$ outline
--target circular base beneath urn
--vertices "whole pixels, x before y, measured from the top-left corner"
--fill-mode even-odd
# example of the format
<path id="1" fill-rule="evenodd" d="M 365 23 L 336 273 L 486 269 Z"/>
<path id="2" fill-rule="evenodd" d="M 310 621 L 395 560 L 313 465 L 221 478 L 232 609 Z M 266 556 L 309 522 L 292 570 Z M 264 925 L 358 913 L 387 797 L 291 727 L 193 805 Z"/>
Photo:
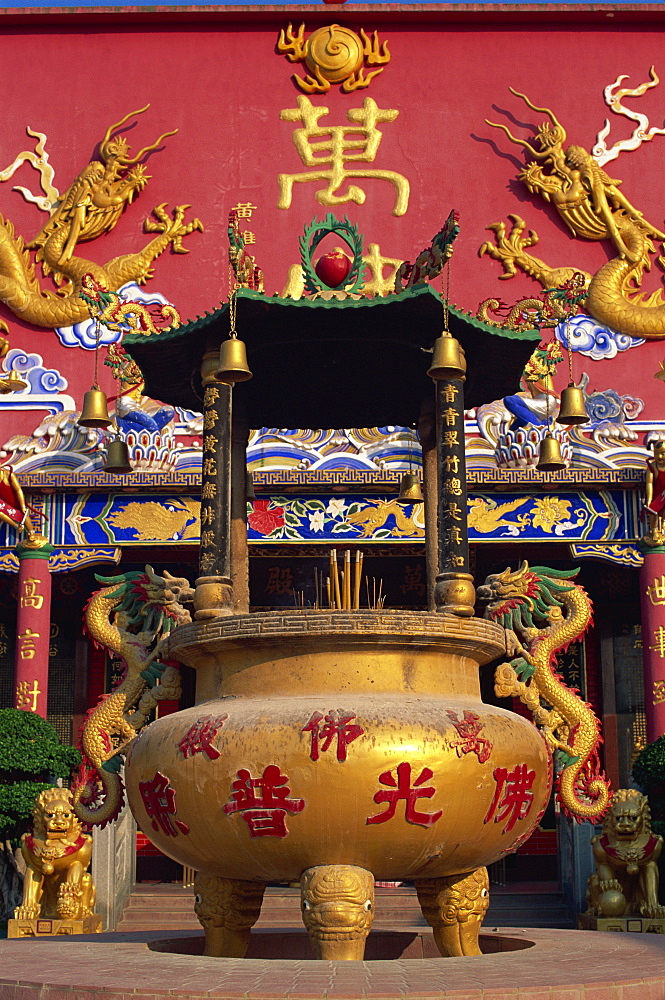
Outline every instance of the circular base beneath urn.
<path id="1" fill-rule="evenodd" d="M 418 927 L 396 930 L 379 929 L 370 931 L 365 943 L 364 962 L 368 961 L 442 959 L 430 927 Z M 245 960 L 284 960 L 307 961 L 315 958 L 307 933 L 304 929 L 286 928 L 252 930 Z M 480 935 L 480 947 L 484 955 L 523 950 L 534 947 L 534 942 L 521 932 L 507 931 Z M 148 947 L 153 951 L 173 954 L 202 956 L 206 938 L 200 934 L 192 937 L 177 936 L 150 941 Z"/>
<path id="2" fill-rule="evenodd" d="M 542 1000 L 543 996 L 564 997 L 568 1000 L 605 1000 L 615 996 L 626 1000 L 665 997 L 665 940 L 658 935 L 505 928 L 482 933 L 482 943 L 517 940 L 532 943 L 531 947 L 464 958 L 424 958 L 418 961 L 329 962 L 279 959 L 220 959 L 152 951 L 149 944 L 164 940 L 164 932 L 125 934 L 119 933 L 61 939 L 28 939 L 0 941 L 0 1000 L 117 1000 L 130 994 L 133 1000 L 161 1000 L 172 995 L 182 1000 L 253 998 L 278 1000 L 298 995 L 310 998 L 350 998 L 404 1000 L 405 996 L 483 1000 L 504 995 L 512 1000 Z M 169 939 L 191 940 L 201 936 L 196 932 L 180 932 Z M 416 935 L 425 929 L 413 928 Z"/>

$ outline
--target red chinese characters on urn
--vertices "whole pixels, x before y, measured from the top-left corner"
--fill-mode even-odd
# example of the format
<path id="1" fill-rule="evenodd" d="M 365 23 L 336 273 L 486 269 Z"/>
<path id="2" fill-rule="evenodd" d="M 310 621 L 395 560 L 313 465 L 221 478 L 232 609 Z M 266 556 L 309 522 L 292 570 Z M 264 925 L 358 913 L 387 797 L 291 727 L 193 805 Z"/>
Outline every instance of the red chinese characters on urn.
<path id="1" fill-rule="evenodd" d="M 503 631 L 485 620 L 444 620 L 438 614 L 412 615 L 401 625 L 406 639 L 374 613 L 357 614 L 356 629 L 349 628 L 347 617 L 315 612 L 284 614 L 277 623 L 269 612 L 186 625 L 173 634 L 171 653 L 197 669 L 197 705 L 152 723 L 130 749 L 126 773 L 128 796 L 137 820 L 158 847 L 174 859 L 211 877 L 258 882 L 299 880 L 303 871 L 322 866 L 353 866 L 383 880 L 444 878 L 487 865 L 511 852 L 531 832 L 545 808 L 552 787 L 549 750 L 535 728 L 522 717 L 481 702 L 477 667 L 503 651 Z"/>

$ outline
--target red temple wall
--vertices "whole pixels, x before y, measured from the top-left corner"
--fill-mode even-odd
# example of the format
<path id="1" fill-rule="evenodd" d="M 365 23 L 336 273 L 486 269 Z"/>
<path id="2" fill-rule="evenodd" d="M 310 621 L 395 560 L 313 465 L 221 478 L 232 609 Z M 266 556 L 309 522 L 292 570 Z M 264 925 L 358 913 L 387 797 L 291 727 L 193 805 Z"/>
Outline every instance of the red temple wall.
<path id="1" fill-rule="evenodd" d="M 91 158 L 108 125 L 149 102 L 152 107 L 125 132 L 134 153 L 168 129 L 178 129 L 146 163 L 151 181 L 110 234 L 77 249 L 99 263 L 145 245 L 141 222 L 155 204 L 190 204 L 189 217 L 199 216 L 207 228 L 186 238 L 189 255 L 163 254 L 147 287 L 168 296 L 187 320 L 217 306 L 228 290 L 226 222 L 229 209 L 240 201 L 258 206 L 247 226 L 257 237 L 251 251 L 265 272 L 267 293 L 281 291 L 290 265 L 299 261 L 297 239 L 304 225 L 328 212 L 313 197 L 324 182 L 295 184 L 291 209 L 277 209 L 277 174 L 305 171 L 291 140 L 296 124 L 279 119 L 280 110 L 295 107 L 298 91 L 290 76 L 305 72 L 275 52 L 278 29 L 288 23 L 288 14 L 237 26 L 227 20 L 162 24 L 158 13 L 133 26 L 108 16 L 92 27 L 69 15 L 57 26 L 8 29 L 0 38 L 0 53 L 6 85 L 0 167 L 8 165 L 20 150 L 32 148 L 25 126 L 45 133 L 56 184 L 62 193 Z M 499 263 L 476 255 L 490 224 L 518 212 L 542 239 L 533 252 L 552 266 L 567 265 L 594 271 L 615 252 L 610 245 L 574 239 L 548 205 L 528 192 L 516 178 L 525 154 L 484 119 L 504 122 L 518 135 L 529 139 L 544 116 L 530 110 L 508 91 L 509 84 L 527 93 L 535 104 L 550 107 L 567 129 L 568 141 L 591 148 L 606 116 L 613 120 L 608 145 L 629 135 L 633 124 L 607 111 L 602 90 L 624 73 L 633 87 L 646 80 L 651 63 L 665 77 L 661 27 L 608 20 L 539 30 L 535 16 L 504 28 L 478 14 L 458 23 L 440 23 L 423 14 L 401 21 L 379 13 L 338 10 L 309 15 L 295 11 L 294 24 L 303 19 L 309 29 L 336 19 L 354 29 L 378 30 L 393 59 L 367 89 L 344 95 L 337 86 L 310 101 L 331 111 L 321 124 L 344 125 L 347 111 L 371 96 L 380 107 L 399 110 L 397 120 L 380 125 L 383 137 L 372 169 L 398 171 L 412 185 L 407 213 L 399 218 L 392 215 L 394 189 L 386 179 L 356 180 L 367 194 L 364 205 L 344 204 L 332 209 L 357 223 L 367 243 L 378 243 L 384 256 L 411 259 L 431 240 L 452 207 L 459 210 L 461 229 L 452 266 L 451 299 L 473 313 L 481 300 L 495 294 L 508 303 L 540 289 L 524 275 L 502 282 Z M 657 340 L 608 361 L 576 357 L 576 373 L 588 371 L 591 389 L 615 388 L 646 400 L 645 418 L 660 418 L 663 386 L 652 378 L 665 352 Z M 661 181 L 665 136 L 659 136 L 606 165 L 609 175 L 623 180 L 622 192 L 657 226 L 665 215 Z M 68 392 L 78 401 L 92 380 L 92 354 L 61 346 L 53 331 L 27 326 L 2 307 L 1 314 L 9 322 L 11 346 L 38 353 L 69 380 Z M 17 183 L 38 191 L 38 174 L 26 166 L 0 187 L 0 210 L 27 239 L 38 231 L 47 217 L 11 189 Z M 626 102 L 661 127 L 665 116 L 665 81 L 642 97 Z M 30 433 L 43 414 L 2 412 L 3 442 L 14 432 Z M 648 288 L 658 287 L 659 275 L 647 277 Z M 107 371 L 102 385 L 113 392 Z"/>

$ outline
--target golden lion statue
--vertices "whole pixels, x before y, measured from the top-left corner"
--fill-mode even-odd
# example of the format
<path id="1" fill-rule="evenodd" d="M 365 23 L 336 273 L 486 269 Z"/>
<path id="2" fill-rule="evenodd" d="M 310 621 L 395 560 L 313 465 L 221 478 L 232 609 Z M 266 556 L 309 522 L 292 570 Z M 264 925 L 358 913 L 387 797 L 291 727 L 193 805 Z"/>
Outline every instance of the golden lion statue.
<path id="1" fill-rule="evenodd" d="M 593 837 L 592 841 L 596 870 L 589 878 L 587 896 L 588 914 L 604 917 L 642 916 L 652 918 L 665 918 L 665 907 L 660 905 L 658 899 L 659 876 L 657 862 L 662 849 L 663 837 L 651 833 L 651 819 L 647 797 L 634 789 L 619 789 L 613 795 L 610 808 L 604 822 L 602 835 Z"/>
<path id="2" fill-rule="evenodd" d="M 24 883 L 22 904 L 15 909 L 14 918 L 18 920 L 32 920 L 40 917 L 67 920 L 81 920 L 94 914 L 95 891 L 91 876 L 87 871 L 91 859 L 92 836 L 82 833 L 81 824 L 73 810 L 72 793 L 67 789 L 54 787 L 41 792 L 36 800 L 33 815 L 33 832 L 22 836 L 21 848 L 27 867 Z"/>

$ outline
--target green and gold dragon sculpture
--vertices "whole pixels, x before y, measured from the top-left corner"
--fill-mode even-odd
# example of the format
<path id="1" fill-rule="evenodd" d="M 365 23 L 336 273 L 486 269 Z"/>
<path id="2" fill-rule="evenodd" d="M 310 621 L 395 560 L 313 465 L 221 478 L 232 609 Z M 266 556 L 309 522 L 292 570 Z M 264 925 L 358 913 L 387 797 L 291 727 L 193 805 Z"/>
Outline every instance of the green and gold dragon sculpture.
<path id="1" fill-rule="evenodd" d="M 144 335 L 159 333 L 161 328 L 178 328 L 181 324 L 181 318 L 174 306 L 168 303 L 160 304 L 155 308 L 161 323 L 161 327 L 155 323 L 150 309 L 137 301 L 123 301 L 117 293 L 109 291 L 95 279 L 93 275 L 86 273 L 81 280 L 79 294 L 86 304 L 92 318 L 107 329 L 113 332 L 140 333 Z"/>
<path id="2" fill-rule="evenodd" d="M 504 222 L 487 226 L 495 233 L 496 243 L 486 242 L 480 246 L 479 256 L 488 255 L 504 264 L 503 279 L 513 277 L 519 270 L 533 277 L 546 289 L 559 288 L 577 274 L 582 274 L 586 285 L 585 309 L 599 322 L 618 332 L 639 338 L 654 339 L 665 337 L 665 301 L 660 288 L 650 294 L 640 291 L 644 272 L 651 269 L 655 243 L 665 240 L 665 233 L 649 222 L 621 191 L 621 180 L 609 176 L 590 152 L 580 145 L 566 145 L 566 131 L 550 109 L 537 107 L 523 94 L 510 88 L 531 110 L 546 114 L 549 120 L 538 126 L 536 136 L 537 148 L 526 140 L 515 137 L 505 125 L 487 121 L 489 125 L 503 131 L 512 142 L 523 147 L 534 158 L 519 172 L 519 178 L 531 193 L 538 195 L 551 204 L 575 237 L 595 241 L 608 241 L 614 246 L 616 255 L 592 275 L 572 267 L 552 267 L 526 251 L 538 242 L 538 236 L 531 230 L 523 236 L 527 224 L 517 215 L 510 215 L 513 229 L 508 235 Z"/>
<path id="3" fill-rule="evenodd" d="M 118 815 L 123 803 L 123 788 L 119 772 L 128 746 L 148 720 L 149 715 L 159 700 L 176 699 L 180 696 L 180 674 L 174 661 L 167 659 L 169 634 L 177 626 L 191 621 L 190 613 L 182 604 L 193 599 L 194 592 L 186 579 L 172 576 L 166 570 L 160 575 L 147 565 L 144 572 L 130 572 L 111 578 L 96 576 L 97 581 L 106 586 L 93 594 L 85 608 L 85 626 L 96 645 L 106 648 L 125 664 L 125 672 L 120 684 L 111 693 L 105 694 L 89 713 L 82 728 L 80 744 L 83 760 L 74 790 L 74 810 L 82 822 L 103 826 Z"/>
<path id="4" fill-rule="evenodd" d="M 107 130 L 99 146 L 99 158 L 85 167 L 62 196 L 51 188 L 52 200 L 30 197 L 34 203 L 44 204 L 51 213 L 48 222 L 28 244 L 15 233 L 13 224 L 0 215 L 0 300 L 18 317 L 37 326 L 52 328 L 71 325 L 89 318 L 88 305 L 79 295 L 84 277 L 89 274 L 100 287 L 112 293 L 130 280 L 143 284 L 152 276 L 152 262 L 170 246 L 175 253 L 188 253 L 182 239 L 195 230 L 204 231 L 199 218 L 185 223 L 186 205 L 177 206 L 170 217 L 164 204 L 155 207 L 144 224 L 145 231 L 156 234 L 140 252 L 118 256 L 102 266 L 76 255 L 77 245 L 112 231 L 125 209 L 144 188 L 150 178 L 139 160 L 158 148 L 163 140 L 176 132 L 166 132 L 132 158 L 126 139 L 114 135 L 129 119 L 146 111 L 148 106 L 127 115 Z M 44 276 L 52 275 L 58 291 L 41 289 L 29 250 L 36 250 L 35 263 L 41 263 Z"/>
<path id="5" fill-rule="evenodd" d="M 564 571 L 530 566 L 524 561 L 520 568 L 490 575 L 478 592 L 478 598 L 487 602 L 485 616 L 506 628 L 506 648 L 512 659 L 498 667 L 495 674 L 495 690 L 498 697 L 517 697 L 532 711 L 535 723 L 541 730 L 559 765 L 558 796 L 564 810 L 579 821 L 601 819 L 611 803 L 609 783 L 599 764 L 598 750 L 602 741 L 598 720 L 589 704 L 563 682 L 556 669 L 556 654 L 566 649 L 570 643 L 582 637 L 592 621 L 592 603 L 582 587 L 572 582 L 579 570 Z"/>

